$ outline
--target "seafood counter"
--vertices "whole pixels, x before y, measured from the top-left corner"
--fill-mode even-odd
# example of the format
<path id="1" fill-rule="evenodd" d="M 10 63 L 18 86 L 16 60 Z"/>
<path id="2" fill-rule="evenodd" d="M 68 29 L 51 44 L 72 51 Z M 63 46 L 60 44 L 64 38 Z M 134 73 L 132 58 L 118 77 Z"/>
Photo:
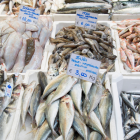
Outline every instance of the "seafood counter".
<path id="1" fill-rule="evenodd" d="M 0 60 L 1 63 L 5 63 L 7 71 L 11 73 L 24 73 L 28 70 L 31 70 L 40 69 L 43 61 L 43 57 L 45 48 L 45 45 L 51 34 L 52 28 L 53 28 L 53 24 L 51 18 L 46 16 L 40 16 L 38 21 L 36 25 L 28 24 L 26 22 L 26 24 L 18 20 L 18 17 L 8 17 L 7 19 L 0 22 L 1 36 Z"/>
<path id="2" fill-rule="evenodd" d="M 109 140 L 110 135 L 111 131 L 110 126 L 110 121 L 112 113 L 113 106 L 113 102 L 112 95 L 109 88 L 109 91 L 107 86 L 103 83 L 107 83 L 105 79 L 107 72 L 99 75 L 97 80 L 95 84 L 69 76 L 65 74 L 62 74 L 56 77 L 47 84 L 47 80 L 46 73 L 42 72 L 32 72 L 31 75 L 28 75 L 28 84 L 24 92 L 22 100 L 21 113 L 21 128 L 25 128 L 18 133 L 18 140 L 22 140 L 24 134 L 24 139 L 31 139 L 38 140 L 51 138 L 58 139 L 86 139 L 84 140 L 91 139 L 89 140 L 96 139 L 100 139 L 104 138 L 107 140 Z M 30 113 L 30 116 L 26 114 Z"/>

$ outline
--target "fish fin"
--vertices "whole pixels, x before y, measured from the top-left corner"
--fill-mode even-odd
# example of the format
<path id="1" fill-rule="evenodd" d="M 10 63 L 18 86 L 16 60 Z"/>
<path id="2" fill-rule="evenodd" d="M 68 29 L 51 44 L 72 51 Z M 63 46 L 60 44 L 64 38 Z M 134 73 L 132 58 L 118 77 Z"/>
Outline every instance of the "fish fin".
<path id="1" fill-rule="evenodd" d="M 37 131 L 37 127 L 35 128 L 31 131 L 26 134 L 34 133 L 32 134 L 35 135 Z"/>
<path id="2" fill-rule="evenodd" d="M 25 132 L 26 131 L 26 127 L 25 124 L 23 124 L 20 131 L 21 131 L 23 128 Z"/>
<path id="3" fill-rule="evenodd" d="M 34 123 L 36 123 L 34 117 L 32 119 L 32 128 L 35 128 L 36 124 Z"/>

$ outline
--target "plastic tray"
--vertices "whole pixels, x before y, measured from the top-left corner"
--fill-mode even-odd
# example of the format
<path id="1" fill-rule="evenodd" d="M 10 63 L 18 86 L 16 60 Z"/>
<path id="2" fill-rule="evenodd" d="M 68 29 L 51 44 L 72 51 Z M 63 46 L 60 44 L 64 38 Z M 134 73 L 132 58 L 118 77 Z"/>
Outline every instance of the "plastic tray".
<path id="1" fill-rule="evenodd" d="M 122 75 L 118 73 L 117 75 L 117 73 L 112 76 L 111 89 L 113 94 L 112 94 L 113 96 L 114 106 L 116 121 L 116 126 L 117 130 L 118 140 L 124 140 L 124 135 L 123 133 L 122 120 L 120 106 L 119 100 L 119 96 L 121 92 L 122 91 L 131 92 L 140 93 L 140 88 L 139 84 L 140 82 L 140 78 L 135 76 L 122 76 Z"/>
<path id="2" fill-rule="evenodd" d="M 61 29 L 64 27 L 71 26 L 69 25 L 74 25 L 75 23 L 75 21 L 56 21 L 58 22 L 54 22 L 53 25 L 53 29 L 51 37 L 54 38 L 55 38 L 55 34 Z M 45 69 L 46 71 L 48 68 L 48 63 L 49 57 L 52 53 L 52 51 L 54 47 L 54 46 L 50 47 L 46 47 L 49 49 L 46 49 L 47 55 L 47 59 Z M 105 25 L 109 27 L 110 27 L 114 24 L 112 22 L 108 21 L 99 21 L 98 23 L 104 24 Z M 116 57 L 115 64 L 115 72 L 119 72 L 119 66 L 117 58 Z M 114 40 L 115 40 L 114 30 L 111 30 L 111 33 Z M 115 49 L 113 49 L 113 54 L 117 55 L 117 53 Z M 47 46 L 51 45 L 50 41 L 48 41 L 46 45 L 49 45 Z M 100 69 L 100 72 L 104 72 L 106 70 L 104 69 Z M 113 44 L 116 48 L 116 44 L 115 41 L 113 41 Z M 115 73 L 113 72 L 109 72 L 109 74 Z"/>
<path id="3" fill-rule="evenodd" d="M 114 30 L 115 38 L 117 49 L 117 55 L 118 53 L 117 57 L 118 55 L 118 60 L 120 72 L 121 73 L 124 75 L 132 76 L 139 75 L 140 75 L 140 72 L 130 72 L 124 69 L 123 64 L 120 57 L 120 47 L 121 49 L 120 45 L 120 41 L 119 36 L 117 30 Z M 118 22 L 118 21 L 117 20 L 117 22 Z"/>
<path id="4" fill-rule="evenodd" d="M 19 131 L 21 127 L 21 120 L 19 123 L 18 127 L 17 136 L 15 140 L 30 140 L 34 138 L 32 134 L 30 133 L 31 134 L 26 134 L 32 130 L 31 127 L 31 119 L 29 115 L 27 115 L 26 121 L 25 123 L 26 127 L 26 131 L 22 130 L 21 132 Z M 112 118 L 111 116 L 109 131 L 105 133 L 109 134 L 109 136 L 111 139 L 112 140 L 117 140 L 116 124 L 116 119 L 114 111 L 114 107 L 113 106 Z M 35 70 L 37 71 L 34 70 L 32 71 L 28 71 L 26 74 L 25 78 L 25 82 L 26 84 L 30 84 L 34 79 L 38 85 L 38 82 L 37 75 L 39 71 Z M 106 79 L 106 88 L 108 88 L 111 92 L 110 82 L 110 78 L 112 77 L 107 74 Z M 44 71 L 46 75 L 48 73 Z M 19 115 L 20 117 L 20 114 Z"/>

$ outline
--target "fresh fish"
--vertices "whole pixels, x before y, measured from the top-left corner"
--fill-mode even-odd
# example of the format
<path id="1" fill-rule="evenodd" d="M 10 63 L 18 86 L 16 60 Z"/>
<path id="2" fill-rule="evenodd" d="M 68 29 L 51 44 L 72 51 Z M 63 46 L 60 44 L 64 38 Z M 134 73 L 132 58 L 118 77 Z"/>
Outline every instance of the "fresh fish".
<path id="1" fill-rule="evenodd" d="M 51 100 L 49 104 L 47 105 L 49 105 L 53 102 L 67 94 L 73 86 L 77 81 L 77 78 L 71 77 L 72 76 L 68 76 L 64 78 L 60 83 L 54 94 L 54 95 Z"/>
<path id="2" fill-rule="evenodd" d="M 74 85 L 70 92 L 70 94 L 76 109 L 77 109 L 81 116 L 82 114 L 81 105 L 82 91 L 81 85 L 80 82 L 76 82 L 78 83 Z"/>
<path id="3" fill-rule="evenodd" d="M 90 98 L 90 105 L 89 114 L 96 108 L 99 103 L 101 99 L 102 93 L 103 92 L 102 89 L 101 79 L 99 79 L 101 78 L 97 79 L 95 84 L 93 84 L 90 90 L 90 94 L 89 92 L 90 96 L 89 100 Z"/>
<path id="4" fill-rule="evenodd" d="M 104 130 L 106 130 L 109 124 L 112 113 L 113 103 L 113 101 L 111 93 L 110 94 L 109 90 L 106 90 L 102 96 L 101 100 L 99 104 L 99 110 L 101 119 L 101 123 L 103 127 Z"/>
<path id="5" fill-rule="evenodd" d="M 127 98 L 126 96 L 128 95 L 126 95 L 122 93 L 121 92 L 121 96 L 126 105 L 131 108 L 135 113 L 136 111 L 136 109 L 135 108 Z"/>
<path id="6" fill-rule="evenodd" d="M 41 94 L 41 86 L 38 84 L 35 88 L 33 94 L 31 98 L 30 106 L 30 110 L 32 118 L 32 126 L 34 129 L 35 125 L 35 115 L 37 111 L 37 109 L 39 105 L 40 98 Z"/>
<path id="7" fill-rule="evenodd" d="M 47 107 L 45 111 L 46 119 L 50 127 L 52 134 L 53 135 L 56 137 L 57 137 L 56 133 L 53 127 L 55 119 L 57 115 L 59 107 L 59 100 L 56 100 L 58 101 L 54 101 L 49 107 Z"/>
<path id="8" fill-rule="evenodd" d="M 72 100 L 70 96 L 68 95 L 64 97 L 63 97 L 60 102 L 59 111 L 59 115 L 60 129 L 64 140 L 66 140 L 66 139 L 68 135 L 68 133 L 72 125 L 74 117 L 74 109 Z"/>
<path id="9" fill-rule="evenodd" d="M 46 105 L 45 102 L 43 102 L 39 104 L 36 114 L 35 118 L 37 126 L 38 129 L 41 125 L 42 125 L 45 120 L 45 112 L 44 114 L 46 106 L 44 105 Z"/>
<path id="10" fill-rule="evenodd" d="M 2 70 L 0 70 L 0 86 L 4 81 L 4 71 Z"/>
<path id="11" fill-rule="evenodd" d="M 83 139 L 84 137 L 84 140 L 87 140 L 88 135 L 87 134 L 87 127 L 85 123 L 79 118 L 79 116 L 78 112 L 75 112 L 73 123 L 73 126 L 74 128 Z"/>
<path id="12" fill-rule="evenodd" d="M 35 87 L 36 86 L 36 82 L 34 81 L 29 84 L 31 85 L 27 85 L 29 86 L 25 89 L 22 99 L 21 112 L 22 127 L 22 129 L 26 130 L 25 123 L 27 113 L 29 105 L 30 105 L 30 101 Z"/>
<path id="13" fill-rule="evenodd" d="M 127 57 L 124 50 L 120 48 L 120 55 L 122 62 L 126 62 L 127 58 Z"/>
<path id="14" fill-rule="evenodd" d="M 67 77 L 67 75 L 66 74 L 62 74 L 58 76 L 51 81 L 46 87 L 41 98 L 42 100 L 50 93 L 58 87 L 58 86 L 65 77 Z"/>
<path id="15" fill-rule="evenodd" d="M 41 126 L 36 133 L 34 140 L 45 140 L 50 136 L 51 132 L 51 130 L 46 120 L 45 120 L 43 124 Z M 56 121 L 54 125 L 54 128 L 57 126 L 58 122 Z"/>
<path id="16" fill-rule="evenodd" d="M 104 138 L 104 139 L 109 140 L 109 139 L 106 135 L 100 122 L 95 113 L 93 111 L 88 115 L 90 116 L 86 117 L 86 124 L 92 129 L 100 133 Z"/>
<path id="17" fill-rule="evenodd" d="M 40 71 L 39 73 L 38 71 L 38 80 L 41 87 L 41 90 L 44 91 L 44 90 L 47 85 L 47 79 L 45 73 Z"/>

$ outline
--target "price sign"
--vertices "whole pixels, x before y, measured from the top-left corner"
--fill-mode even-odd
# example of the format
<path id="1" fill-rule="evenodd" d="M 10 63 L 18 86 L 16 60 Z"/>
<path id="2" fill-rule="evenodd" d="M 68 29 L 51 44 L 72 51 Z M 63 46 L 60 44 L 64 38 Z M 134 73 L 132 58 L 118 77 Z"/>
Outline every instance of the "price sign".
<path id="1" fill-rule="evenodd" d="M 79 10 L 77 10 L 76 13 L 76 17 L 75 26 L 77 26 L 91 29 L 95 30 L 96 28 L 97 18 L 98 20 L 98 14 L 88 12 Z"/>
<path id="2" fill-rule="evenodd" d="M 37 24 L 38 19 L 40 14 L 40 10 L 29 7 L 27 7 L 22 5 L 21 4 L 20 9 L 18 17 L 18 20 L 24 22 L 33 24 Z"/>
<path id="3" fill-rule="evenodd" d="M 96 81 L 97 76 L 98 74 L 98 70 L 99 72 L 101 62 L 96 60 L 95 60 L 85 57 L 75 54 L 72 53 L 70 59 L 67 71 L 67 74 L 81 79 L 92 82 L 93 83 L 97 82 Z"/>
<path id="4" fill-rule="evenodd" d="M 8 82 L 6 84 L 5 96 L 11 97 L 12 92 L 13 88 L 12 84 Z"/>

